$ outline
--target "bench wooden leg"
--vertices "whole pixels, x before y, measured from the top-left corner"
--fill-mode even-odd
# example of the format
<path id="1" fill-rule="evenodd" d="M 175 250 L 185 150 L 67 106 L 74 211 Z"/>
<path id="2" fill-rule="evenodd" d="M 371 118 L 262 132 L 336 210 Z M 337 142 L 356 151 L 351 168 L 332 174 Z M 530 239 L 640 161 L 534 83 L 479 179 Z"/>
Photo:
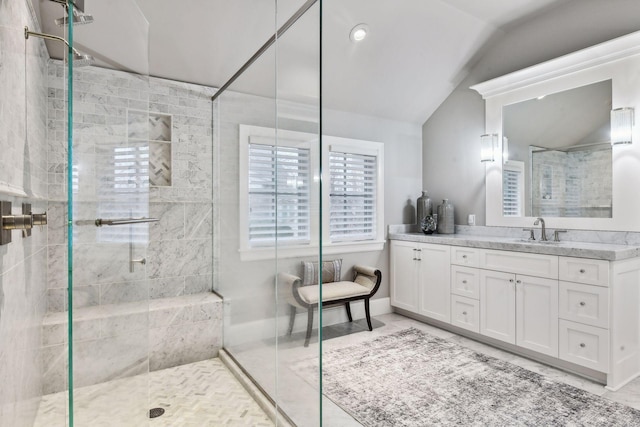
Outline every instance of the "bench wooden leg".
<path id="1" fill-rule="evenodd" d="M 350 303 L 348 302 L 346 302 L 345 305 L 348 318 L 349 322 L 351 322 L 353 321 L 351 312 L 350 307 Z"/>
<path id="2" fill-rule="evenodd" d="M 365 308 L 366 318 L 369 330 L 372 331 L 372 326 L 371 322 L 370 315 L 369 298 L 365 298 L 364 302 Z"/>
<path id="3" fill-rule="evenodd" d="M 290 307 L 289 322 L 288 335 L 291 335 L 292 333 L 293 328 L 296 314 L 296 307 L 292 305 L 288 306 Z"/>
<path id="4" fill-rule="evenodd" d="M 304 347 L 308 347 L 311 335 L 313 322 L 313 317 L 314 311 L 313 307 L 309 307 L 308 310 L 308 317 L 307 330 L 305 342 Z"/>

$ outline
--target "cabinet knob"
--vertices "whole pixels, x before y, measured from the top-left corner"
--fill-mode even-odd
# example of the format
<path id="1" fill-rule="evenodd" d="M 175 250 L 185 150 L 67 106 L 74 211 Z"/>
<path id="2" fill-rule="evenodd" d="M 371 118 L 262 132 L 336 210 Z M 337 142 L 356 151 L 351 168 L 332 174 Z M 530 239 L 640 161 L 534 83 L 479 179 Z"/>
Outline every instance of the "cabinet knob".
<path id="1" fill-rule="evenodd" d="M 517 284 L 521 284 L 522 283 L 521 280 L 517 280 L 516 282 Z"/>
<path id="2" fill-rule="evenodd" d="M 581 269 L 578 271 L 582 274 L 586 273 L 585 272 L 585 269 Z"/>
<path id="3" fill-rule="evenodd" d="M 462 312 L 463 315 L 467 315 L 467 312 L 465 311 Z"/>
<path id="4" fill-rule="evenodd" d="M 467 258 L 467 255 L 462 255 L 462 258 L 465 259 Z"/>
<path id="5" fill-rule="evenodd" d="M 510 284 L 511 283 L 514 283 L 514 279 L 509 279 Z"/>
<path id="6" fill-rule="evenodd" d="M 467 280 L 463 280 L 462 282 L 463 284 L 467 284 Z"/>
<path id="7" fill-rule="evenodd" d="M 580 304 L 580 306 L 585 306 L 586 304 L 586 302 L 582 301 L 578 304 Z"/>
<path id="8" fill-rule="evenodd" d="M 580 347 L 582 348 L 586 347 L 586 344 L 584 343 L 580 343 Z"/>

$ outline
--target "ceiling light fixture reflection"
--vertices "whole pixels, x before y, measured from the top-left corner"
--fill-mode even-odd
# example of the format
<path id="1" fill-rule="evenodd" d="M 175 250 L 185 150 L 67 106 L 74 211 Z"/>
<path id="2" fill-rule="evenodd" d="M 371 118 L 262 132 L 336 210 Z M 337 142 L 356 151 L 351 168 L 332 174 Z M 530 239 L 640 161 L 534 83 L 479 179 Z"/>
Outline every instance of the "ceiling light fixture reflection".
<path id="1" fill-rule="evenodd" d="M 353 42 L 359 42 L 365 39 L 368 33 L 369 29 L 367 25 L 363 23 L 361 23 L 352 28 L 351 32 L 350 33 L 350 40 Z"/>

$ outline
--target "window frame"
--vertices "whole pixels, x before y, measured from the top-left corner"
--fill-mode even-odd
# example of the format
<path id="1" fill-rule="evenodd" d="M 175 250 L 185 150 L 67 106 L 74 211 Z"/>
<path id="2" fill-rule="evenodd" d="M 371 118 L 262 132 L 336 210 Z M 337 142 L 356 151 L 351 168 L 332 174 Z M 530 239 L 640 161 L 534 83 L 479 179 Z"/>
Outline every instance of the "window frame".
<path id="1" fill-rule="evenodd" d="M 381 251 L 384 247 L 385 241 L 384 226 L 384 143 L 329 136 L 322 136 L 322 157 L 325 162 L 329 162 L 330 151 L 335 151 L 376 156 L 376 215 L 375 238 L 371 240 L 330 242 L 330 171 L 328 165 L 322 171 L 325 184 L 322 189 L 323 195 L 319 194 L 320 188 L 318 181 L 320 176 L 319 163 L 320 153 L 317 134 L 239 124 L 239 252 L 242 261 L 261 260 L 279 258 L 296 258 L 317 255 L 320 243 L 318 214 L 320 209 L 320 197 L 327 213 L 323 217 L 322 230 L 323 228 L 322 245 L 324 254 L 336 254 L 352 252 Z M 270 246 L 250 246 L 249 241 L 249 195 L 248 190 L 249 146 L 252 137 L 268 138 L 272 140 L 274 145 L 310 149 L 310 199 L 309 210 L 310 242 L 306 244 L 277 244 Z"/>
<path id="2" fill-rule="evenodd" d="M 366 251 L 382 250 L 385 242 L 384 227 L 384 144 L 376 142 L 331 136 L 323 136 L 323 159 L 326 159 L 327 167 L 324 172 L 324 181 L 328 183 L 323 190 L 323 206 L 329 207 L 323 217 L 323 245 L 326 253 L 332 253 Z M 331 207 L 330 192 L 331 188 L 330 175 L 330 152 L 335 152 L 364 155 L 376 156 L 376 190 L 375 201 L 376 209 L 374 238 L 366 240 L 340 240 L 332 241 L 330 235 L 330 211 Z"/>

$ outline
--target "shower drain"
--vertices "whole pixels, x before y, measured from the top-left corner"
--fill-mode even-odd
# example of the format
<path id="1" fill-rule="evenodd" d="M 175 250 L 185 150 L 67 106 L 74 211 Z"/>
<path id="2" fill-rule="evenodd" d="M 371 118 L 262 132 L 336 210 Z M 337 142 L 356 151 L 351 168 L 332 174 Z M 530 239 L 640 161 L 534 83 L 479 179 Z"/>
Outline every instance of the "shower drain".
<path id="1" fill-rule="evenodd" d="M 164 414 L 165 412 L 166 411 L 162 408 L 156 407 L 158 408 L 153 408 L 149 410 L 149 418 L 155 418 L 160 416 Z"/>

